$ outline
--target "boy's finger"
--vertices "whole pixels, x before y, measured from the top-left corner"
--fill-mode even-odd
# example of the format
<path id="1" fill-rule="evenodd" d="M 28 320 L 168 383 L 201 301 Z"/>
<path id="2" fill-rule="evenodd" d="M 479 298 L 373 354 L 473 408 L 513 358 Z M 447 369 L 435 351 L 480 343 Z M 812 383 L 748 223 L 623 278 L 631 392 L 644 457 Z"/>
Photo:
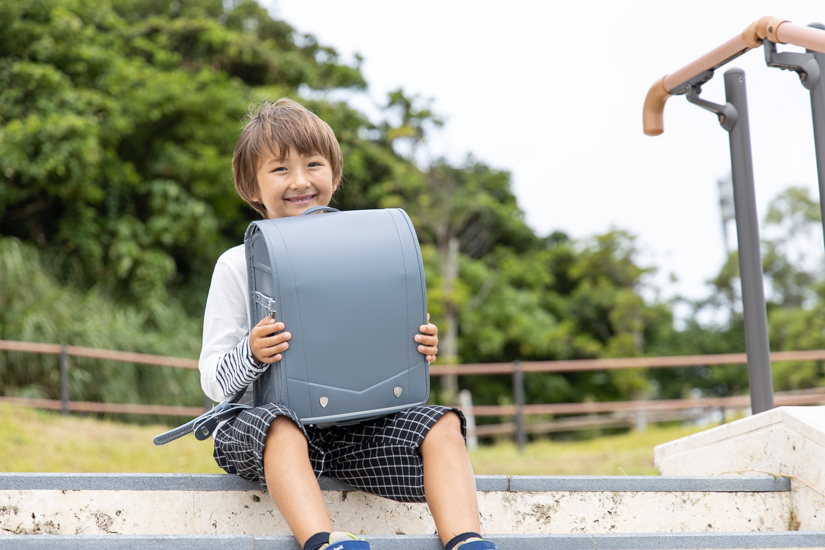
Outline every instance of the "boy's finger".
<path id="1" fill-rule="evenodd" d="M 262 327 L 257 330 L 253 329 L 252 335 L 256 338 L 264 339 L 273 338 L 280 336 L 279 331 L 277 328 L 271 328 L 276 325 L 271 325 L 268 327 Z"/>
<path id="2" fill-rule="evenodd" d="M 428 334 L 432 334 L 434 335 L 438 333 L 438 329 L 436 325 L 430 324 L 426 324 L 428 325 L 423 325 L 420 327 L 420 332 Z"/>
<path id="3" fill-rule="evenodd" d="M 427 362 L 431 363 L 436 361 L 436 356 L 432 355 L 427 355 L 426 358 Z"/>
<path id="4" fill-rule="evenodd" d="M 415 336 L 415 340 L 420 343 L 426 345 L 430 346 L 434 346 L 438 344 L 438 338 L 435 336 L 428 336 L 419 334 Z"/>
<path id="5" fill-rule="evenodd" d="M 291 339 L 291 333 L 287 332 L 275 334 L 269 336 L 264 339 L 264 345 L 267 347 L 271 347 L 275 345 L 288 340 Z"/>
<path id="6" fill-rule="evenodd" d="M 279 331 L 283 330 L 285 327 L 283 323 L 265 323 L 265 319 L 253 328 L 252 332 L 257 335 L 267 335 Z"/>
<path id="7" fill-rule="evenodd" d="M 264 353 L 269 356 L 272 356 L 288 349 L 289 345 L 287 342 L 283 342 L 276 345 L 268 347 L 264 349 Z"/>
<path id="8" fill-rule="evenodd" d="M 437 353 L 437 348 L 432 346 L 425 346 L 421 345 L 417 347 L 418 351 L 426 355 L 436 355 Z"/>

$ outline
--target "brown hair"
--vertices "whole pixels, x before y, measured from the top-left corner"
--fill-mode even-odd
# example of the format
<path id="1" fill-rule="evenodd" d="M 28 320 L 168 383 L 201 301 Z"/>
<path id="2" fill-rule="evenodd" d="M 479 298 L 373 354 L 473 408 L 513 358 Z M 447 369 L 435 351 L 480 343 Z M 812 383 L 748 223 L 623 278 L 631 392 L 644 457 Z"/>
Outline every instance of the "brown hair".
<path id="1" fill-rule="evenodd" d="M 265 205 L 254 198 L 260 196 L 257 178 L 257 172 L 265 156 L 271 155 L 282 161 L 292 148 L 302 155 L 320 154 L 330 162 L 334 184 L 340 184 L 343 172 L 343 159 L 340 147 L 332 129 L 316 115 L 295 101 L 284 98 L 273 103 L 264 102 L 252 108 L 236 145 L 233 156 L 233 170 L 235 187 L 241 197 L 263 216 L 267 217 Z"/>

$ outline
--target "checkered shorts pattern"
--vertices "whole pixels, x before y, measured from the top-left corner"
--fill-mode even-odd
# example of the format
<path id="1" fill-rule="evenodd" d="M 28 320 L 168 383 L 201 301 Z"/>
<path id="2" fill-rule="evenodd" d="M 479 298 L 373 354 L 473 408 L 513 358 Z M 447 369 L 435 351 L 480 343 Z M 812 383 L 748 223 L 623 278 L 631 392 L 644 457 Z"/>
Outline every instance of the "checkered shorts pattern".
<path id="1" fill-rule="evenodd" d="M 312 425 L 304 426 L 292 410 L 277 404 L 270 404 L 244 411 L 220 427 L 215 433 L 214 458 L 223 471 L 251 480 L 258 480 L 265 491 L 266 487 L 263 465 L 263 454 L 266 435 L 269 425 L 279 415 L 291 418 L 302 430 L 307 438 L 310 463 L 317 477 L 324 474 L 341 480 L 362 491 L 400 502 L 418 503 L 425 502 L 423 479 L 423 461 L 417 450 L 429 430 L 441 416 L 450 411 L 456 412 L 460 418 L 462 435 L 466 436 L 466 420 L 458 409 L 440 406 L 419 406 L 391 415 L 351 425 L 322 428 Z"/>

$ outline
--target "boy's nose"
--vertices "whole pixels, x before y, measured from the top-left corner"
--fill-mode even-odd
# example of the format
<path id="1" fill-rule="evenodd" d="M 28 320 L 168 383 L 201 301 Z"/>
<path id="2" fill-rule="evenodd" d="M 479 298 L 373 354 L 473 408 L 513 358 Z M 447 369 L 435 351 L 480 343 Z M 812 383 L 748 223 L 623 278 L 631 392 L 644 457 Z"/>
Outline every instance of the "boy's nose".
<path id="1" fill-rule="evenodd" d="M 309 179 L 305 171 L 300 170 L 295 172 L 295 176 L 292 182 L 291 187 L 297 189 L 308 187 L 310 184 Z"/>

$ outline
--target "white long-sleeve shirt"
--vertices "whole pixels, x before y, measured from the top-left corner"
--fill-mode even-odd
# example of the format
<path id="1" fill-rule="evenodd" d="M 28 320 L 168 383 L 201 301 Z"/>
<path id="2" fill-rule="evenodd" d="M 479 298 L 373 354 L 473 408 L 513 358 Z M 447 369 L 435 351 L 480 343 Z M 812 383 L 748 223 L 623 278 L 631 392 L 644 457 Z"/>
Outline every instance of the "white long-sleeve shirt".
<path id="1" fill-rule="evenodd" d="M 251 384 L 270 365 L 257 363 L 253 358 L 249 344 L 249 304 L 248 279 L 244 245 L 239 245 L 228 250 L 219 257 L 213 273 L 204 316 L 203 343 L 199 361 L 202 388 L 208 397 L 215 401 L 224 401 L 249 385 L 241 403 L 251 405 L 253 401 Z"/>

